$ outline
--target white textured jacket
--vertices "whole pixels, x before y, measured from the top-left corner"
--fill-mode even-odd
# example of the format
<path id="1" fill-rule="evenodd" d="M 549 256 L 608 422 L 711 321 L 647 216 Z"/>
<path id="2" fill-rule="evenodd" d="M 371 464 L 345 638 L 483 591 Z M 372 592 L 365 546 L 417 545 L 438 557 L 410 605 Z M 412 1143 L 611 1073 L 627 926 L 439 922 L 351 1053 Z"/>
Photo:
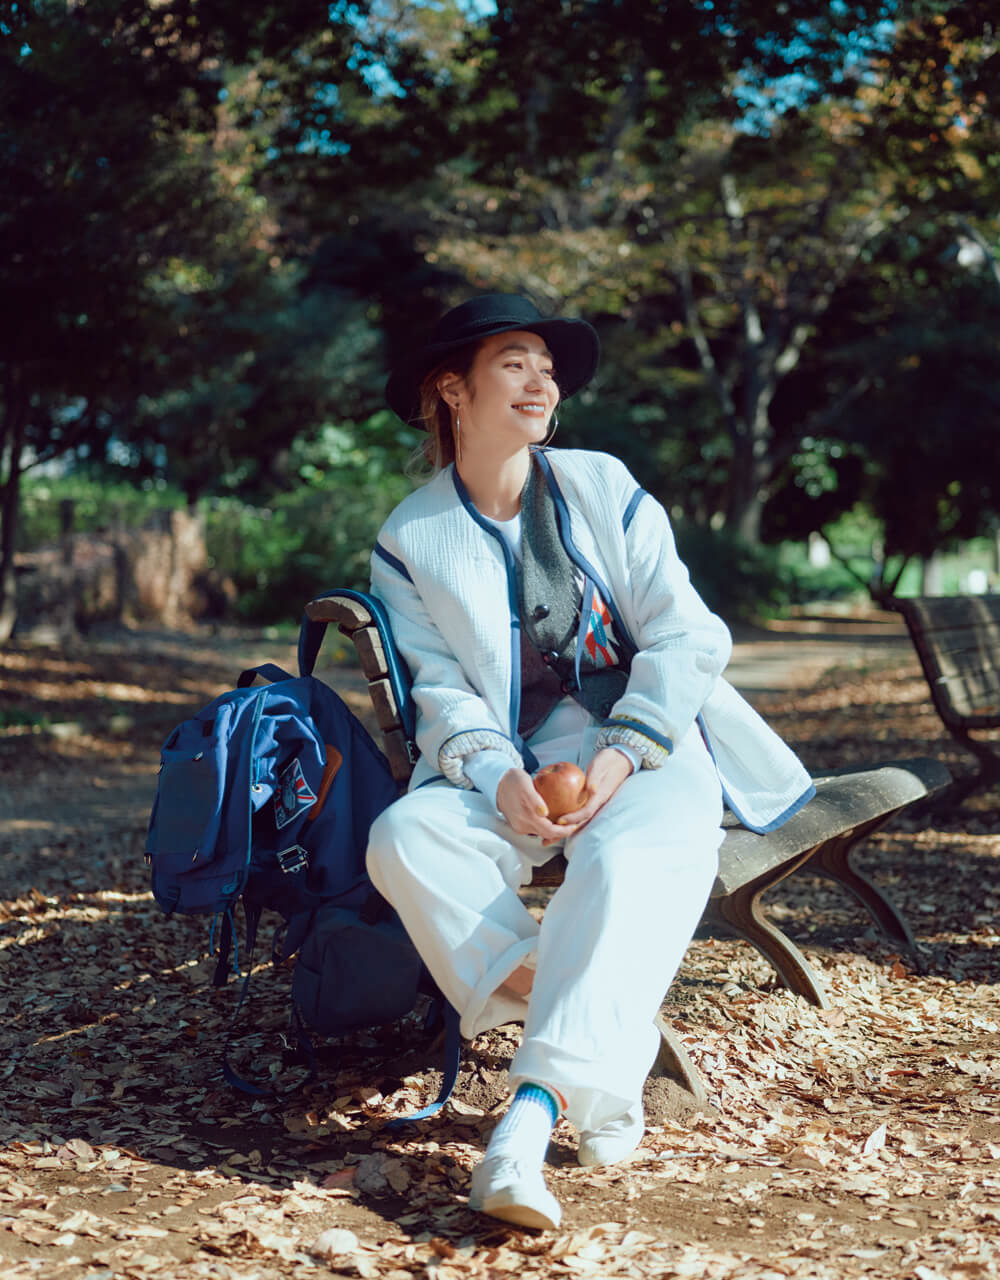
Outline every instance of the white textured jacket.
<path id="1" fill-rule="evenodd" d="M 635 649 L 626 691 L 612 708 L 598 742 L 623 741 L 638 751 L 645 767 L 669 766 L 669 750 L 698 721 L 715 761 L 727 804 L 745 825 L 761 832 L 779 826 L 811 797 L 815 788 L 797 757 L 721 675 L 732 651 L 728 628 L 699 598 L 678 555 L 666 511 L 636 483 L 622 462 L 605 453 L 552 449 L 539 452 L 566 551 L 600 592 L 612 614 L 617 632 Z M 456 470 L 449 466 L 399 504 L 382 527 L 372 557 L 372 591 L 387 607 L 395 640 L 412 673 L 419 757 L 409 789 L 443 775 L 456 785 L 471 787 L 462 760 L 484 747 L 506 751 L 516 765 L 524 761 L 517 729 L 520 701 L 520 643 L 515 566 L 502 535 L 477 512 Z"/>

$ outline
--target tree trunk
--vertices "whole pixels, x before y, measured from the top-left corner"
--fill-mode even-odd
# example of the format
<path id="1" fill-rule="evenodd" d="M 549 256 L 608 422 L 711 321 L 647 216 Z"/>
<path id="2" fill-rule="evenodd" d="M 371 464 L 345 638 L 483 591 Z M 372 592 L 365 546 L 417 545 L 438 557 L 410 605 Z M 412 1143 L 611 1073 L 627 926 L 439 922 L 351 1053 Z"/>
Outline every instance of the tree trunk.
<path id="1" fill-rule="evenodd" d="M 924 558 L 921 567 L 922 571 L 921 594 L 925 596 L 939 596 L 943 594 L 943 566 L 939 555 L 936 553 Z"/>
<path id="2" fill-rule="evenodd" d="M 769 419 L 769 400 L 761 396 L 749 410 L 747 418 L 732 422 L 730 428 L 734 446 L 726 515 L 726 526 L 752 545 L 760 545 L 762 519 L 770 476 L 768 451 L 771 429 Z"/>
<path id="3" fill-rule="evenodd" d="M 22 387 L 18 369 L 8 370 L 2 432 L 0 436 L 0 540 L 0 645 L 10 638 L 16 619 L 16 601 L 14 556 L 19 509 L 21 466 L 27 419 L 27 396 Z"/>

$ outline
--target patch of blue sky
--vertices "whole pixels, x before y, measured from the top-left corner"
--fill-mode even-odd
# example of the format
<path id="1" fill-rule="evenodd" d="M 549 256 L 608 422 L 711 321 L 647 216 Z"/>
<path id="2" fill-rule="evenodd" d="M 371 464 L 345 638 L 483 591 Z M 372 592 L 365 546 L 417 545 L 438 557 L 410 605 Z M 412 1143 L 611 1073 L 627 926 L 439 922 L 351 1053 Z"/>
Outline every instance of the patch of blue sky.
<path id="1" fill-rule="evenodd" d="M 371 92 L 377 96 L 405 97 L 405 90 L 395 79 L 383 62 L 372 57 L 360 41 L 354 55 L 348 64 L 352 70 L 358 70 Z M 376 0 L 369 11 L 363 12 L 356 4 L 335 2 L 328 5 L 328 13 L 331 21 L 349 22 L 362 30 L 366 24 L 384 22 L 394 17 L 392 5 L 383 6 Z M 497 10 L 496 0 L 454 0 L 455 7 L 471 22 L 479 21 L 493 16 Z M 407 7 L 439 10 L 445 7 L 441 0 L 416 0 Z"/>
<path id="2" fill-rule="evenodd" d="M 743 113 L 738 127 L 748 132 L 766 134 L 776 119 L 786 112 L 815 99 L 822 89 L 821 81 L 807 71 L 792 70 L 784 75 L 765 80 L 748 64 L 733 91 Z M 829 83 L 833 85 L 873 81 L 875 74 L 871 67 L 872 57 L 890 48 L 895 32 L 895 22 L 888 15 L 866 28 L 854 28 L 835 41 L 840 64 L 829 67 Z M 792 66 L 797 62 L 808 66 L 815 55 L 816 36 L 809 23 L 805 21 L 799 24 L 798 34 L 783 45 L 776 42 L 763 52 L 779 55 L 787 65 Z M 845 17 L 849 7 L 841 0 L 834 0 L 830 7 L 832 13 Z M 888 14 L 892 6 L 886 6 L 884 12 Z"/>

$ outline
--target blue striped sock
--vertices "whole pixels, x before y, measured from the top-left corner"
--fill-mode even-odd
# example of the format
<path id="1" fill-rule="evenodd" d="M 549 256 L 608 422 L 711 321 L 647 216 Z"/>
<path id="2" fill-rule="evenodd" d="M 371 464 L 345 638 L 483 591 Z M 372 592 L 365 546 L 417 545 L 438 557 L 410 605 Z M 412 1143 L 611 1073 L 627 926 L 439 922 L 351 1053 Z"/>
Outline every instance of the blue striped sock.
<path id="1" fill-rule="evenodd" d="M 513 1101 L 492 1135 L 486 1151 L 486 1159 L 497 1157 L 512 1159 L 540 1168 L 544 1160 L 552 1129 L 560 1113 L 560 1105 L 552 1091 L 545 1086 L 533 1083 L 523 1083 L 518 1088 Z"/>

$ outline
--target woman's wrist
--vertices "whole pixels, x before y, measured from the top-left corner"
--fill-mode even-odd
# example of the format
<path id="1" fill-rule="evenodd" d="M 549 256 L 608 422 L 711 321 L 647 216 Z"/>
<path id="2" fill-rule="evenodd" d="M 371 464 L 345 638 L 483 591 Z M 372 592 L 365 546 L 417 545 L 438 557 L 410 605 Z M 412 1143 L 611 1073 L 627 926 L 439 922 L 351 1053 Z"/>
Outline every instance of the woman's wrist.
<path id="1" fill-rule="evenodd" d="M 518 767 L 505 752 L 495 750 L 485 749 L 466 757 L 464 764 L 464 772 L 475 788 L 490 800 L 499 816 L 504 816 L 497 803 L 497 794 L 500 783 L 507 772 Z"/>

